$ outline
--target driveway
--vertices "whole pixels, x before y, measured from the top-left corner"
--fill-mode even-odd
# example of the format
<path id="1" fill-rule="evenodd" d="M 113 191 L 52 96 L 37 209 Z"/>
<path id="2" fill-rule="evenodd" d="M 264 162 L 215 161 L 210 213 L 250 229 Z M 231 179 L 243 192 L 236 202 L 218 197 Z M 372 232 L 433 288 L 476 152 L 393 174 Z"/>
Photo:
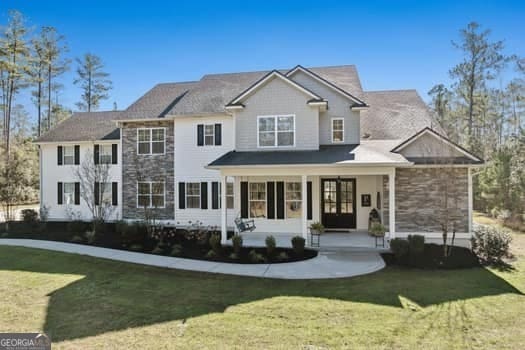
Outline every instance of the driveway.
<path id="1" fill-rule="evenodd" d="M 320 251 L 318 256 L 312 259 L 297 262 L 273 264 L 234 264 L 154 255 L 68 243 L 39 240 L 19 239 L 0 239 L 0 245 L 18 246 L 78 254 L 132 263 L 168 268 L 204 272 L 266 278 L 289 279 L 318 279 L 352 277 L 371 273 L 385 268 L 385 264 L 378 252 L 374 251 L 350 250 L 326 250 Z"/>

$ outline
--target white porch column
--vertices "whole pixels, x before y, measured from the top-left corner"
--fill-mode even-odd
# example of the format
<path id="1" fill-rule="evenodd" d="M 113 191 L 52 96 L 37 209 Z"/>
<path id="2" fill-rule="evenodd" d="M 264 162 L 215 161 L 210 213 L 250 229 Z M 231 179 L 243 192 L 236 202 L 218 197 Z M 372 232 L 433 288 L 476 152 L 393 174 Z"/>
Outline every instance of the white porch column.
<path id="1" fill-rule="evenodd" d="M 395 200 L 395 168 L 394 168 L 389 172 L 388 176 L 389 188 L 389 231 L 390 239 L 396 238 L 395 237 L 395 205 L 396 207 Z"/>
<path id="2" fill-rule="evenodd" d="M 220 195 L 221 201 L 221 243 L 226 243 L 227 239 L 227 212 L 226 191 L 226 176 L 221 175 L 221 186 L 220 191 L 221 197 Z"/>
<path id="3" fill-rule="evenodd" d="M 302 201 L 302 236 L 306 241 L 307 239 L 307 229 L 308 231 L 307 222 L 307 175 L 302 175 L 301 195 Z"/>
<path id="4" fill-rule="evenodd" d="M 468 167 L 468 232 L 471 236 L 472 235 L 473 215 L 473 190 L 472 185 L 473 187 L 472 178 L 472 169 Z"/>

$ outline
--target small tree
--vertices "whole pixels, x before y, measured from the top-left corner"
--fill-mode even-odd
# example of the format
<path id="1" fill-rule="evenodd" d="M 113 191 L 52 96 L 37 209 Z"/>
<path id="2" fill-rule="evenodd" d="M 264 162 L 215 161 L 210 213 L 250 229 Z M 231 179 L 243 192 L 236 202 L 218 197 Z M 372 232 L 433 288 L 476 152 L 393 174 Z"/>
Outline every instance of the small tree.
<path id="1" fill-rule="evenodd" d="M 79 167 L 75 167 L 74 175 L 80 184 L 80 195 L 83 200 L 91 212 L 93 224 L 93 230 L 96 234 L 98 224 L 106 222 L 115 210 L 111 200 L 111 164 L 104 162 L 98 162 L 95 164 L 93 153 L 89 150 L 85 152 L 84 158 Z"/>
<path id="2" fill-rule="evenodd" d="M 82 59 L 76 59 L 78 66 L 76 72 L 78 77 L 74 80 L 74 84 L 79 85 L 82 91 L 81 101 L 76 104 L 79 109 L 85 111 L 89 112 L 98 108 L 101 100 L 109 99 L 108 91 L 112 88 L 112 82 L 108 79 L 109 74 L 103 71 L 104 65 L 100 57 L 89 53 L 86 53 Z"/>

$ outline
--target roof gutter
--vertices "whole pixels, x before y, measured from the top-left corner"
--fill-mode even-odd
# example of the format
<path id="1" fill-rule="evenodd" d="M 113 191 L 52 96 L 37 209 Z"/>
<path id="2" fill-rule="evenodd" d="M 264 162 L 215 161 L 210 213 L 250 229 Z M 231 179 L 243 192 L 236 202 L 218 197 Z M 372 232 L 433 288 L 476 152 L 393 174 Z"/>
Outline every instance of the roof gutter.
<path id="1" fill-rule="evenodd" d="M 338 162 L 340 163 L 320 164 L 273 164 L 263 165 L 259 164 L 255 165 L 209 165 L 205 166 L 206 169 L 214 170 L 240 168 L 276 168 L 291 167 L 295 168 L 302 167 L 382 167 L 389 166 L 387 167 L 404 165 L 406 166 L 415 165 L 411 162 L 393 162 L 389 163 L 381 162 L 368 162 L 350 163 L 346 163 Z"/>

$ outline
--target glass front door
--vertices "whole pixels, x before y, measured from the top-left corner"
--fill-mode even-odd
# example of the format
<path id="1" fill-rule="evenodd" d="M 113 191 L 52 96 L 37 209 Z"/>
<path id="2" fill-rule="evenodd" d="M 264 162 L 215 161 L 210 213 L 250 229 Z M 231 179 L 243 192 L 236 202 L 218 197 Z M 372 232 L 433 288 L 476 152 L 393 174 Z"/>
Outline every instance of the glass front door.
<path id="1" fill-rule="evenodd" d="M 323 225 L 327 228 L 356 228 L 355 203 L 355 179 L 323 179 L 321 183 L 322 189 L 322 217 Z"/>

